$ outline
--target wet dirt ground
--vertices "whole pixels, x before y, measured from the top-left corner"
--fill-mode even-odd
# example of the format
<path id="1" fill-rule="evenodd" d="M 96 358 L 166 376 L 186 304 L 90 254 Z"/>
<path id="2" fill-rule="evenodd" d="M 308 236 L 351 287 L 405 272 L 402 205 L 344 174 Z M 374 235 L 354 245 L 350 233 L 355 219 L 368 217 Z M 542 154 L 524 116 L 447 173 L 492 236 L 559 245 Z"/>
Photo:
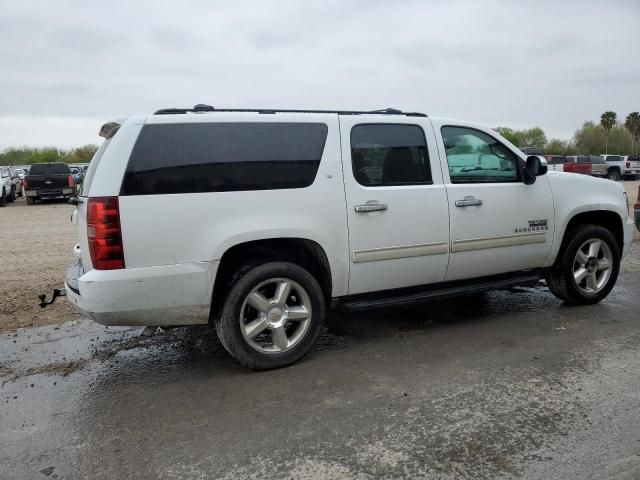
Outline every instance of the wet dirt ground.
<path id="1" fill-rule="evenodd" d="M 640 475 L 640 270 L 626 267 L 614 292 L 600 305 L 577 308 L 566 307 L 543 288 L 521 288 L 408 309 L 332 318 L 338 333 L 326 333 L 312 353 L 290 368 L 258 373 L 244 369 L 229 357 L 207 328 L 183 328 L 140 338 L 140 329 L 106 328 L 85 320 L 0 334 L 0 479 L 140 478 L 161 479 L 310 478 L 617 478 L 637 479 Z"/>

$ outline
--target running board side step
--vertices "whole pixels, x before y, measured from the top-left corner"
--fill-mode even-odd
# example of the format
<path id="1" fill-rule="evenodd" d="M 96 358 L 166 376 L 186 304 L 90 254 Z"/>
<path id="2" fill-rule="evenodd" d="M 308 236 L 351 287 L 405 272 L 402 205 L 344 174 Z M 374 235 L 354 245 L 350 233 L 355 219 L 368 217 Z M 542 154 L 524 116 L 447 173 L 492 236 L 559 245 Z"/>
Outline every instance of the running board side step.
<path id="1" fill-rule="evenodd" d="M 379 308 L 405 305 L 415 303 L 441 300 L 453 297 L 493 290 L 507 289 L 517 286 L 535 286 L 541 278 L 541 271 L 535 271 L 504 277 L 492 279 L 488 278 L 473 283 L 452 282 L 450 286 L 441 286 L 433 288 L 426 287 L 422 290 L 418 291 L 414 288 L 380 292 L 336 299 L 335 306 L 344 311 L 351 312 L 356 312 Z"/>

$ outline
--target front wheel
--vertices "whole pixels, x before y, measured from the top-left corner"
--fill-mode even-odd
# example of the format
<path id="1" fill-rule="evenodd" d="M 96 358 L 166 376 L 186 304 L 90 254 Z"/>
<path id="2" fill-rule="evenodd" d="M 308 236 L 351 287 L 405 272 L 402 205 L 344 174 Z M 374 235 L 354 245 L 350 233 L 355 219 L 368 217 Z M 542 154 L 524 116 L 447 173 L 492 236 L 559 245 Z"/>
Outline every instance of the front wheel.
<path id="1" fill-rule="evenodd" d="M 575 229 L 554 270 L 547 275 L 547 284 L 550 290 L 555 296 L 572 304 L 581 305 L 594 304 L 605 298 L 613 288 L 618 277 L 620 266 L 620 251 L 617 241 L 610 231 L 602 227 L 593 225 L 586 225 Z"/>
<path id="2" fill-rule="evenodd" d="M 216 327 L 219 338 L 228 352 L 242 364 L 252 369 L 269 369 L 282 367 L 297 361 L 311 349 L 320 335 L 324 320 L 325 306 L 323 293 L 316 279 L 305 269 L 295 264 L 287 262 L 271 262 L 260 265 L 251 263 L 240 268 L 231 280 L 232 287 L 227 296 L 219 319 L 216 319 Z"/>

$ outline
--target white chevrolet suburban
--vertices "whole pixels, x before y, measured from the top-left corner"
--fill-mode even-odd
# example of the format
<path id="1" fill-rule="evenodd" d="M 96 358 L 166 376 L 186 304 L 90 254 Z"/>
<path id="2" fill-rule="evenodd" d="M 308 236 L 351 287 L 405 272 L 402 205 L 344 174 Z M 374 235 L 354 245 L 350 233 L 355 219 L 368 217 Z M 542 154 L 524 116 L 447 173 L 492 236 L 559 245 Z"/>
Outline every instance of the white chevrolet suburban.
<path id="1" fill-rule="evenodd" d="M 318 339 L 327 308 L 360 310 L 534 283 L 543 278 L 554 295 L 571 304 L 593 304 L 603 299 L 615 285 L 622 256 L 629 250 L 634 226 L 622 185 L 582 175 L 549 172 L 538 156 L 528 157 L 494 131 L 475 124 L 389 109 L 378 111 L 219 110 L 202 104 L 190 109 L 164 109 L 151 115 L 106 123 L 100 131 L 105 140 L 91 162 L 72 214 L 79 231 L 78 261 L 66 271 L 66 295 L 77 311 L 104 325 L 172 326 L 211 323 L 229 353 L 246 366 L 262 369 L 288 365 L 303 356 Z"/>

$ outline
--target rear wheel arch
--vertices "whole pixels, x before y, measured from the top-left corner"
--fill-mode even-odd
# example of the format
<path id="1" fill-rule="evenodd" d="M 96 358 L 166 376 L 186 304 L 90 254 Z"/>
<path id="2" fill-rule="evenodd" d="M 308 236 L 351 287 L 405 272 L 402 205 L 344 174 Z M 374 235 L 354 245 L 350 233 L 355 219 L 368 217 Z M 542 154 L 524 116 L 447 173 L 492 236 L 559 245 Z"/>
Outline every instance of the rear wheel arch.
<path id="1" fill-rule="evenodd" d="M 318 282 L 327 301 L 331 299 L 332 285 L 332 277 L 330 265 L 325 250 L 315 241 L 303 238 L 289 237 L 285 238 L 273 238 L 242 242 L 227 249 L 221 257 L 216 276 L 213 289 L 210 321 L 220 314 L 226 297 L 232 286 L 230 283 L 238 270 L 248 264 L 256 265 L 276 261 L 281 261 L 293 263 L 307 270 Z"/>

